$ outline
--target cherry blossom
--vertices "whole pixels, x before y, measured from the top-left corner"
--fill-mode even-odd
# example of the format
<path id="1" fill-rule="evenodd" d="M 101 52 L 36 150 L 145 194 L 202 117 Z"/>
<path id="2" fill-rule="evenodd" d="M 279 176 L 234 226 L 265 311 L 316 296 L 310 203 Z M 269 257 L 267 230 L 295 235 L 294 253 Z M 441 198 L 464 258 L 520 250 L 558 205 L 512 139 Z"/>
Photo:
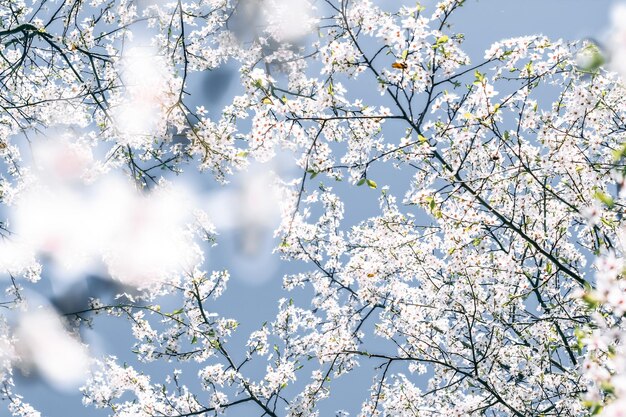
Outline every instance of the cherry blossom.
<path id="1" fill-rule="evenodd" d="M 5 291 L 0 319 L 0 385 L 7 410 L 15 416 L 40 416 L 15 387 L 12 374 L 34 367 L 53 385 L 74 389 L 80 383 L 86 406 L 101 408 L 114 417 L 217 415 L 241 408 L 261 416 L 480 416 L 620 416 L 626 399 L 624 333 L 624 179 L 626 96 L 622 78 L 596 61 L 599 46 L 532 35 L 500 40 L 472 58 L 464 50 L 465 35 L 456 31 L 452 17 L 468 1 L 446 0 L 426 6 L 356 0 L 239 2 L 227 0 L 152 2 L 117 0 L 27 2 L 1 0 L 0 153 L 3 162 L 0 201 L 5 219 L 0 225 L 0 270 Z M 274 226 L 274 252 L 297 270 L 283 277 L 283 291 L 275 297 L 276 315 L 244 327 L 213 302 L 226 292 L 231 273 L 211 264 L 210 252 L 221 231 L 237 226 L 250 232 Z M 56 278 L 55 267 L 69 287 L 95 271 L 119 286 L 114 297 L 85 299 L 85 308 L 59 316 L 32 294 Z M 95 352 L 78 339 L 85 325 L 97 331 L 104 316 L 128 325 L 135 342 L 127 348 L 133 360 Z M 192 88 L 198 76 L 221 67 L 234 68 L 239 78 L 236 92 L 220 110 Z M 227 213 L 209 214 L 180 179 L 193 170 L 222 188 Z M 369 385 L 355 403 L 328 412 L 330 404 L 360 371 Z M 622 8 L 615 9 L 613 67 L 619 73 Z M 290 162 L 282 172 L 255 175 L 256 169 L 280 168 L 282 157 Z M 170 370 L 166 378 L 149 372 L 154 361 Z M 76 359 L 70 364 L 52 360 L 61 350 Z"/>

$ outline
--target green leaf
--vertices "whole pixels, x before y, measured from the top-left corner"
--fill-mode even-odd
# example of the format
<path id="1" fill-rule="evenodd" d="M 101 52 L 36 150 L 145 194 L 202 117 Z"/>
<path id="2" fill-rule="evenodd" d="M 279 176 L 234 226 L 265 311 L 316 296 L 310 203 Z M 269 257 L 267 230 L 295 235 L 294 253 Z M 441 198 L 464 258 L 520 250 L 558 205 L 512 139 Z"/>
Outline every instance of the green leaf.
<path id="1" fill-rule="evenodd" d="M 614 207 L 614 202 L 613 198 L 609 195 L 600 190 L 596 190 L 594 193 L 594 198 L 600 201 L 610 208 Z"/>
<path id="2" fill-rule="evenodd" d="M 436 46 L 439 46 L 444 44 L 448 42 L 449 40 L 449 36 L 445 35 L 440 36 L 442 37 L 437 38 L 436 42 Z"/>
<path id="3" fill-rule="evenodd" d="M 602 217 L 600 219 L 602 223 L 611 228 L 613 228 L 616 226 L 614 222 L 612 220 Z M 598 243 L 602 245 L 605 243 L 602 239 L 599 239 Z"/>
<path id="4" fill-rule="evenodd" d="M 623 144 L 622 146 L 617 149 L 613 151 L 613 158 L 615 162 L 619 161 L 622 157 L 626 156 L 626 144 Z"/>
<path id="5" fill-rule="evenodd" d="M 357 186 L 361 186 L 367 181 L 365 180 L 367 179 L 363 178 L 361 179 L 357 182 Z"/>
<path id="6" fill-rule="evenodd" d="M 525 71 L 529 74 L 532 74 L 533 70 L 532 60 L 524 66 Z"/>
<path id="7" fill-rule="evenodd" d="M 584 346 L 583 340 L 585 339 L 586 335 L 584 331 L 578 327 L 577 326 L 574 330 L 574 334 L 576 338 L 576 343 L 574 347 L 580 355 L 581 352 L 582 353 Z"/>
<path id="8" fill-rule="evenodd" d="M 599 300 L 592 293 L 588 292 L 583 295 L 582 299 L 587 305 L 590 309 L 595 309 L 599 304 Z"/>
<path id="9" fill-rule="evenodd" d="M 605 62 L 605 58 L 596 44 L 590 43 L 581 50 L 577 54 L 576 58 L 578 70 L 582 72 L 595 74 Z"/>
<path id="10" fill-rule="evenodd" d="M 369 187 L 373 189 L 376 189 L 377 187 L 377 183 L 375 181 L 368 179 L 367 178 L 366 182 Z"/>

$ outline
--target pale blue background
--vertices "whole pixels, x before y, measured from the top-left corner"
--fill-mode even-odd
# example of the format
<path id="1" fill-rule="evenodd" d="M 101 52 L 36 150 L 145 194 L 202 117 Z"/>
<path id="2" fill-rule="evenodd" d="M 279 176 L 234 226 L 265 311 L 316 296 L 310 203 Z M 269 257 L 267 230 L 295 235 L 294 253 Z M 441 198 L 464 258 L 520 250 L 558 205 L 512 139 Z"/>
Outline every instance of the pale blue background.
<path id="1" fill-rule="evenodd" d="M 482 58 L 483 52 L 492 42 L 509 37 L 539 33 L 555 38 L 573 40 L 591 37 L 600 39 L 608 24 L 610 8 L 613 2 L 606 0 L 468 0 L 463 8 L 457 12 L 452 20 L 455 30 L 466 34 L 465 50 L 476 60 Z M 213 269 L 227 268 L 231 271 L 232 279 L 226 294 L 210 308 L 237 319 L 241 325 L 233 342 L 242 344 L 251 330 L 257 329 L 262 322 L 272 320 L 276 311 L 276 300 L 286 295 L 281 289 L 282 274 L 289 271 L 307 270 L 307 266 L 296 264 L 279 264 L 275 256 L 271 255 L 271 231 L 266 231 L 262 254 L 254 258 L 243 256 L 238 248 L 238 232 L 222 231 L 219 240 L 219 246 L 209 250 L 208 268 Z M 67 395 L 56 392 L 34 377 L 26 379 L 16 376 L 21 394 L 46 416 L 55 417 L 97 416 L 102 414 L 91 408 L 81 406 L 80 395 Z M 196 103 L 204 104 L 213 115 L 240 86 L 236 76 L 224 69 L 206 75 L 206 79 L 193 79 L 190 90 Z M 354 376 L 345 379 L 331 395 L 331 399 L 325 406 L 328 410 L 343 408 L 355 413 L 367 394 L 366 390 L 371 384 L 371 374 L 360 369 Z M 114 320 L 97 321 L 100 337 L 92 343 L 121 358 L 129 358 L 129 348 L 132 342 L 126 323 L 117 326 Z M 348 223 L 355 223 L 375 213 L 377 192 L 345 189 Z M 233 417 L 246 417 L 260 414 L 252 405 L 232 409 L 227 415 Z M 212 190 L 216 188 L 209 174 L 199 175 L 189 175 L 199 187 Z M 161 374 L 172 368 L 154 365 L 146 368 Z M 377 182 L 395 184 L 386 173 Z M 391 7 L 402 2 L 393 0 L 379 1 Z M 255 274 L 265 275 L 267 279 L 257 280 Z M 428 1 L 425 5 L 430 6 L 436 2 Z M 198 372 L 190 368 L 192 374 Z M 370 93 L 362 92 L 365 97 Z"/>

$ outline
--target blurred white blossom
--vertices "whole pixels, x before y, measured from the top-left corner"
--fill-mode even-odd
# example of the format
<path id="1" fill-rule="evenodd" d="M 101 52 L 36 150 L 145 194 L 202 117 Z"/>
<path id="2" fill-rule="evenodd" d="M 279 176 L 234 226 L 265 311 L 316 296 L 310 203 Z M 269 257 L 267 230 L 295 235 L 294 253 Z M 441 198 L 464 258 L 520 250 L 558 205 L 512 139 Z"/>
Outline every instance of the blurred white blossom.
<path id="1" fill-rule="evenodd" d="M 87 348 L 78 340 L 66 331 L 60 318 L 52 311 L 43 308 L 26 312 L 21 315 L 18 326 L 15 332 L 16 344 L 16 349 L 20 365 L 27 369 L 33 367 L 53 386 L 62 390 L 73 390 L 85 382 L 90 360 Z"/>
<path id="2" fill-rule="evenodd" d="M 611 14 L 611 28 L 609 34 L 608 45 L 611 59 L 610 62 L 612 69 L 619 73 L 622 77 L 626 78 L 626 3 L 618 3 L 613 8 Z"/>
<path id="3" fill-rule="evenodd" d="M 20 271 L 34 264 L 34 254 L 40 253 L 48 256 L 62 268 L 58 278 L 69 283 L 89 272 L 97 272 L 99 264 L 103 261 L 110 275 L 121 282 L 138 287 L 142 287 L 190 272 L 203 260 L 202 251 L 195 242 L 194 230 L 190 226 L 195 222 L 194 205 L 190 193 L 183 188 L 174 189 L 163 185 L 148 194 L 141 194 L 127 181 L 120 178 L 110 177 L 84 186 L 74 187 L 41 183 L 36 181 L 22 193 L 11 207 L 10 215 L 15 235 L 2 244 L 5 250 L 0 256 L 0 267 L 6 271 Z"/>
<path id="4" fill-rule="evenodd" d="M 316 21 L 313 16 L 313 5 L 307 0 L 266 0 L 261 2 L 263 15 L 266 19 L 267 31 L 272 34 L 275 39 L 282 42 L 296 42 L 312 32 L 315 26 Z"/>
<path id="5" fill-rule="evenodd" d="M 123 93 L 119 96 L 120 102 L 115 109 L 114 118 L 121 136 L 118 141 L 135 147 L 150 146 L 154 135 L 163 134 L 166 127 L 164 113 L 176 100 L 174 93 L 174 80 L 165 63 L 165 59 L 157 54 L 153 48 L 135 46 L 127 49 L 122 57 L 119 67 L 124 88 Z"/>

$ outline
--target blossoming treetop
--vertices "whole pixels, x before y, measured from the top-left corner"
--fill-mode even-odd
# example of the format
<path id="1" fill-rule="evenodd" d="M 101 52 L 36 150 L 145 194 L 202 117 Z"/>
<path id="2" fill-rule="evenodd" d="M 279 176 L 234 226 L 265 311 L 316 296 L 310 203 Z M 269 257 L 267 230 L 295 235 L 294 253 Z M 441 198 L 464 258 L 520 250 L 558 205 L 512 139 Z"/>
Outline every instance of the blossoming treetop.
<path id="1" fill-rule="evenodd" d="M 260 416 L 315 416 L 355 367 L 372 369 L 372 385 L 359 407 L 359 416 L 581 416 L 599 412 L 612 395 L 606 385 L 584 397 L 590 379 L 582 373 L 595 277 L 590 268 L 597 254 L 621 254 L 622 195 L 611 195 L 624 147 L 626 104 L 621 80 L 596 66 L 597 48 L 534 36 L 504 40 L 489 47 L 480 61 L 472 62 L 462 49 L 464 38 L 448 22 L 464 1 L 445 0 L 432 7 L 402 6 L 389 10 L 366 0 L 297 1 L 298 17 L 277 0 L 264 3 L 251 30 L 234 30 L 256 16 L 243 3 L 220 0 L 179 1 L 143 7 L 130 1 L 52 1 L 33 6 L 13 0 L 2 2 L 0 81 L 0 144 L 6 172 L 2 185 L 2 203 L 16 212 L 32 214 L 16 226 L 50 214 L 26 210 L 51 203 L 59 189 L 71 194 L 78 187 L 105 188 L 117 171 L 127 172 L 137 187 L 116 194 L 123 210 L 89 210 L 79 198 L 83 234 L 65 234 L 80 218 L 72 216 L 61 230 L 46 228 L 57 216 L 23 233 L 7 224 L 1 267 L 11 278 L 5 306 L 28 319 L 4 319 L 2 357 L 3 396 L 14 416 L 39 415 L 13 390 L 12 367 L 29 360 L 54 382 L 56 374 L 34 355 L 25 355 L 29 324 L 50 323 L 57 337 L 92 363 L 83 390 L 85 404 L 108 409 L 112 416 L 183 416 L 220 414 L 252 403 Z M 204 214 L 175 205 L 176 176 L 155 171 L 176 173 L 196 165 L 222 183 L 253 160 L 268 161 L 278 152 L 289 152 L 301 172 L 295 179 L 276 179 L 282 196 L 276 247 L 285 260 L 302 260 L 308 267 L 284 278 L 284 288 L 296 295 L 280 299 L 277 317 L 251 334 L 245 347 L 229 342 L 238 323 L 213 310 L 212 300 L 226 290 L 227 271 L 205 271 L 202 239 L 214 240 L 214 230 Z M 75 327 L 98 324 L 95 313 L 129 319 L 135 338 L 136 364 L 123 364 L 114 357 L 88 359 L 83 345 L 67 334 L 54 313 L 38 311 L 22 290 L 22 280 L 39 281 L 42 253 L 62 263 L 75 256 L 102 261 L 110 278 L 141 291 L 108 303 L 93 298 L 88 309 L 65 314 Z M 217 117 L 208 117 L 203 107 L 191 108 L 187 84 L 193 74 L 228 64 L 237 63 L 243 89 Z M 72 169 L 57 171 L 53 162 L 44 176 L 21 163 L 20 156 L 32 134 L 62 130 L 60 142 L 73 159 Z M 344 183 L 379 196 L 379 214 L 358 223 L 344 214 Z M 190 373 L 176 371 L 163 382 L 141 371 L 144 361 L 191 362 L 198 368 Z M 384 184 L 375 174 L 388 165 L 409 184 Z M 183 304 L 173 312 L 162 311 L 157 299 L 175 294 L 183 295 Z M 609 298 L 611 312 L 622 303 L 622 288 Z M 277 21 L 284 13 L 299 22 L 286 27 Z M 583 65 L 575 57 L 582 50 L 592 58 Z M 153 243 L 173 235 L 171 247 Z"/>

